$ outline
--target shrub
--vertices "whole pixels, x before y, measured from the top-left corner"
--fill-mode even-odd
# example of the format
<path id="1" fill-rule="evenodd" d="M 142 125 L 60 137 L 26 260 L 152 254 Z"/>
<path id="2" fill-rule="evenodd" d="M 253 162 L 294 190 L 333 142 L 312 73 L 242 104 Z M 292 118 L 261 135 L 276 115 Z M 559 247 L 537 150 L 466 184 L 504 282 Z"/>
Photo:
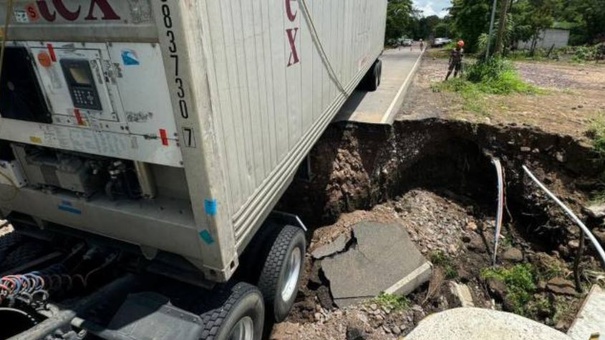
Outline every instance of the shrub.
<path id="1" fill-rule="evenodd" d="M 520 264 L 510 268 L 484 269 L 481 274 L 481 277 L 485 279 L 495 279 L 503 282 L 506 284 L 507 290 L 506 298 L 511 304 L 515 313 L 522 315 L 527 315 L 527 307 L 532 298 L 532 296 L 536 289 L 533 267 L 529 264 Z"/>

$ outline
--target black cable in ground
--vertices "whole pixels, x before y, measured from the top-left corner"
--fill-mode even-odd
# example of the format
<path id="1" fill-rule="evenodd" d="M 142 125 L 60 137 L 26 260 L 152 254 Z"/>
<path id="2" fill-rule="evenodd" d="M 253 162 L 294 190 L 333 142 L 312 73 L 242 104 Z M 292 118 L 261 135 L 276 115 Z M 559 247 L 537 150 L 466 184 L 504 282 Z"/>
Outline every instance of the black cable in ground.
<path id="1" fill-rule="evenodd" d="M 579 266 L 584 252 L 585 242 L 585 235 L 582 231 L 580 234 L 580 238 L 579 245 L 574 261 L 574 275 L 575 287 L 577 292 L 582 293 L 583 291 L 580 280 L 580 270 Z"/>

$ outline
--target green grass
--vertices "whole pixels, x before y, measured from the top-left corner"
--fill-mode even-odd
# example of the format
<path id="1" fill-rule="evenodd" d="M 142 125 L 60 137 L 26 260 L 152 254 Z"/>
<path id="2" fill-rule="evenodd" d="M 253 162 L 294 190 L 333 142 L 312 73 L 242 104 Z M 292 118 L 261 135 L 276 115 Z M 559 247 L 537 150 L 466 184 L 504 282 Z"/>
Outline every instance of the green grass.
<path id="1" fill-rule="evenodd" d="M 510 268 L 499 268 L 495 269 L 489 268 L 482 270 L 481 277 L 485 279 L 495 279 L 504 282 L 507 288 L 507 293 L 506 298 L 512 305 L 514 312 L 520 315 L 529 315 L 531 311 L 529 310 L 528 305 L 532 298 L 533 294 L 536 290 L 535 280 L 533 267 L 528 264 L 520 264 Z"/>
<path id="2" fill-rule="evenodd" d="M 553 318 L 554 324 L 555 324 L 560 321 L 564 320 L 570 317 L 570 313 L 571 315 L 573 313 L 573 309 L 569 302 L 563 297 L 559 296 L 555 296 L 554 307 L 553 305 L 554 309 L 555 312 Z"/>
<path id="3" fill-rule="evenodd" d="M 595 151 L 601 159 L 605 159 L 605 113 L 599 112 L 592 120 L 588 129 L 588 133 L 592 140 Z"/>
<path id="4" fill-rule="evenodd" d="M 443 268 L 446 279 L 454 279 L 458 277 L 458 273 L 454 264 L 451 258 L 447 257 L 443 251 L 435 251 L 430 254 L 430 260 L 434 265 L 439 266 Z"/>
<path id="5" fill-rule="evenodd" d="M 487 102 L 487 95 L 508 95 L 517 93 L 531 95 L 544 93 L 544 91 L 523 81 L 517 72 L 509 61 L 497 58 L 493 58 L 486 61 L 478 61 L 473 64 L 462 66 L 465 72 L 461 78 L 456 78 L 443 82 L 432 84 L 433 91 L 437 92 L 441 91 L 454 92 L 459 94 L 463 100 L 464 109 L 482 116 L 490 117 Z"/>
<path id="6" fill-rule="evenodd" d="M 540 280 L 545 282 L 557 277 L 565 277 L 568 272 L 569 272 L 563 263 L 555 259 L 548 261 L 541 261 L 540 264 L 535 267 L 535 273 L 536 279 Z"/>
<path id="7" fill-rule="evenodd" d="M 375 298 L 370 301 L 382 307 L 390 309 L 392 311 L 401 311 L 405 310 L 409 308 L 410 304 L 409 300 L 404 296 L 389 294 L 383 292 Z"/>
<path id="8" fill-rule="evenodd" d="M 598 112 L 596 116 L 591 121 L 586 134 L 591 138 L 596 159 L 597 162 L 605 162 L 605 112 Z M 591 203 L 596 204 L 605 203 L 605 172 L 601 174 L 600 183 L 598 189 L 592 192 L 590 199 Z"/>

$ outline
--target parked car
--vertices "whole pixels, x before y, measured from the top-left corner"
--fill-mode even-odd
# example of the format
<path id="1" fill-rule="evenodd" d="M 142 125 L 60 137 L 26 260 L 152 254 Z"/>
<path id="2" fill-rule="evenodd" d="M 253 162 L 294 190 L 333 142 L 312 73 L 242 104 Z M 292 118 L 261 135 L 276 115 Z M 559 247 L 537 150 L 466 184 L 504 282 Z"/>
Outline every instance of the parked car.
<path id="1" fill-rule="evenodd" d="M 411 39 L 403 39 L 401 43 L 402 46 L 412 46 L 413 42 L 413 40 Z"/>
<path id="2" fill-rule="evenodd" d="M 433 40 L 432 47 L 442 47 L 451 42 L 452 40 L 448 38 L 436 38 Z"/>

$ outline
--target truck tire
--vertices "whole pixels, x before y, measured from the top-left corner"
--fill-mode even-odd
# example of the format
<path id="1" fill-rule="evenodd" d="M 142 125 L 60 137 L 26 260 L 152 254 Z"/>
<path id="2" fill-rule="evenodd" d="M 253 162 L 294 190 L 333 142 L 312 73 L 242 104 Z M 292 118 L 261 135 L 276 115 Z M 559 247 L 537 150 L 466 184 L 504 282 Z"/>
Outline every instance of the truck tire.
<path id="1" fill-rule="evenodd" d="M 201 335 L 201 339 L 212 340 L 221 340 L 225 339 L 232 340 L 261 340 L 263 331 L 264 319 L 265 313 L 263 300 L 263 296 L 257 288 L 247 283 L 240 282 L 221 291 L 212 293 L 212 304 L 216 307 L 201 314 L 202 323 L 204 328 Z"/>
<path id="2" fill-rule="evenodd" d="M 379 86 L 381 82 L 382 64 L 381 60 L 377 60 L 368 71 L 366 75 L 363 79 L 360 87 L 364 90 L 371 92 L 376 91 Z"/>
<path id="3" fill-rule="evenodd" d="M 264 263 L 258 282 L 258 286 L 264 297 L 268 316 L 274 318 L 275 322 L 281 322 L 286 318 L 294 303 L 298 291 L 303 265 L 306 248 L 306 241 L 304 231 L 297 227 L 287 225 L 280 230 L 278 235 L 273 243 Z"/>

